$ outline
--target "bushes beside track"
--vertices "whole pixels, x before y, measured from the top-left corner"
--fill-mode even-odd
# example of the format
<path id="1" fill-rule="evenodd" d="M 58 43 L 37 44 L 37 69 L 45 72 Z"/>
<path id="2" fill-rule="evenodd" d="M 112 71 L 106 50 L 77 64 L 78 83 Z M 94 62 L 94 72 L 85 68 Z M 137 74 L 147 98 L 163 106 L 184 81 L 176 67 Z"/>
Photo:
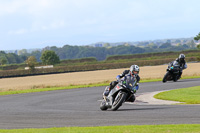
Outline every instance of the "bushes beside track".
<path id="1" fill-rule="evenodd" d="M 127 55 L 118 55 L 108 56 L 106 59 L 107 61 L 112 60 L 130 59 L 135 59 L 148 58 L 152 59 L 153 58 L 164 58 L 162 57 L 167 58 L 165 57 L 169 58 L 173 58 L 171 57 L 177 58 L 179 55 L 180 54 L 182 53 L 186 55 L 186 57 L 188 57 L 195 56 L 195 57 L 200 55 L 200 51 L 198 50 L 187 50 L 189 51 L 173 52 L 168 52 L 152 53 L 137 54 Z"/>
<path id="2" fill-rule="evenodd" d="M 126 68 L 130 67 L 132 64 L 136 64 L 140 66 L 149 66 L 160 65 L 168 63 L 174 60 L 174 58 L 167 58 L 165 59 L 144 60 L 139 60 L 135 61 L 133 60 L 129 60 L 121 62 L 116 62 L 118 61 L 112 62 L 96 62 L 96 61 L 92 59 L 94 62 L 94 64 L 80 64 L 61 66 L 56 66 L 53 68 L 47 68 L 35 69 L 34 71 L 26 70 L 8 70 L 0 71 L 0 78 L 14 77 L 27 76 L 39 75 L 50 74 L 63 73 L 74 72 L 89 71 L 100 70 L 111 69 Z M 195 61 L 196 59 L 196 57 L 189 57 L 185 59 L 188 61 Z"/>
<path id="3" fill-rule="evenodd" d="M 58 64 L 52 68 L 46 68 L 36 69 L 33 71 L 23 69 L 26 67 L 26 64 L 19 64 L 3 66 L 0 66 L 0 78 L 13 77 L 25 76 L 40 75 L 47 74 L 64 73 L 73 72 L 88 71 L 101 70 L 110 69 L 127 68 L 131 66 L 129 65 L 136 64 L 140 66 L 152 66 L 166 64 L 176 59 L 180 53 L 182 53 L 186 55 L 186 62 L 198 61 L 198 59 L 200 55 L 200 51 L 198 50 L 191 50 L 187 51 L 175 52 L 170 52 L 150 53 L 140 54 L 124 55 L 108 56 L 106 60 L 102 61 L 97 61 L 97 59 L 93 57 L 87 58 L 65 60 L 61 60 L 60 64 Z M 39 63 L 37 65 L 41 66 L 43 64 Z"/>

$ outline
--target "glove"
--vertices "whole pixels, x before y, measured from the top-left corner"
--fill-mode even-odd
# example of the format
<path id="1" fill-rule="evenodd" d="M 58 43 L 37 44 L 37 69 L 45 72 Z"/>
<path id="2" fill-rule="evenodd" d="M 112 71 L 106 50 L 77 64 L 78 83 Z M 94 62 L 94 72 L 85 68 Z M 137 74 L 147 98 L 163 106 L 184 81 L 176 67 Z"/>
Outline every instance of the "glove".
<path id="1" fill-rule="evenodd" d="M 119 75 L 116 77 L 117 81 L 121 81 L 121 79 Z"/>
<path id="2" fill-rule="evenodd" d="M 139 89 L 139 85 L 138 84 L 135 88 L 137 91 Z"/>
<path id="3" fill-rule="evenodd" d="M 134 89 L 133 92 L 136 93 L 136 89 Z"/>
<path id="4" fill-rule="evenodd" d="M 133 88 L 133 92 L 136 93 L 136 92 L 139 88 L 139 85 L 137 85 Z"/>

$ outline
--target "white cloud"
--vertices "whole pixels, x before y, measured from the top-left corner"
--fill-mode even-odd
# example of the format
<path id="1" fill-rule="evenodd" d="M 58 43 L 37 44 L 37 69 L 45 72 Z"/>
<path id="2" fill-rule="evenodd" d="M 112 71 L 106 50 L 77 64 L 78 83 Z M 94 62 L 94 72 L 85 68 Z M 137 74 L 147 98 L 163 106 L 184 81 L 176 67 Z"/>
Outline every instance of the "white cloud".
<path id="1" fill-rule="evenodd" d="M 4 1 L 1 1 L 0 8 L 0 14 L 1 16 L 4 15 L 20 13 L 26 14 L 29 13 L 29 14 L 33 13 L 34 14 L 37 10 L 38 12 L 37 11 L 38 14 L 36 15 L 39 15 L 40 11 L 45 10 L 52 7 L 55 3 L 56 5 L 56 1 L 48 0 L 33 0 L 35 1 L 31 0 L 8 0 Z"/>
<path id="2" fill-rule="evenodd" d="M 8 31 L 8 34 L 13 35 L 17 35 L 24 34 L 28 32 L 26 29 L 20 29 L 18 30 L 14 30 Z"/>
<path id="3" fill-rule="evenodd" d="M 61 28 L 65 26 L 65 21 L 63 20 L 53 20 L 51 23 L 51 21 L 47 23 L 48 22 L 42 21 L 34 21 L 31 26 L 30 32 L 36 32 L 42 30 L 42 31 L 45 30 L 52 30 Z"/>
<path id="4" fill-rule="evenodd" d="M 24 36 L 31 37 L 26 40 L 35 42 L 39 41 L 46 42 L 49 38 L 53 40 L 51 37 L 55 37 L 55 40 L 59 40 L 68 41 L 69 43 L 78 40 L 83 40 L 83 38 L 88 42 L 93 41 L 94 43 L 96 38 L 99 41 L 104 41 L 104 39 L 115 41 L 125 38 L 132 40 L 133 35 L 137 40 L 140 36 L 144 39 L 147 32 L 155 36 L 159 36 L 163 32 L 167 31 L 171 32 L 182 30 L 179 34 L 186 34 L 185 29 L 189 30 L 195 27 L 198 30 L 200 20 L 196 15 L 198 11 L 199 0 L 148 0 L 75 0 L 0 0 L 0 22 L 0 36 L 3 38 L 13 38 L 19 41 L 24 40 Z M 4 40 L 5 45 L 9 40 Z M 34 41 L 30 39 L 35 38 Z M 146 38 L 149 38 L 148 34 Z M 19 38 L 21 34 L 21 39 Z M 17 43 L 16 42 L 10 44 Z"/>

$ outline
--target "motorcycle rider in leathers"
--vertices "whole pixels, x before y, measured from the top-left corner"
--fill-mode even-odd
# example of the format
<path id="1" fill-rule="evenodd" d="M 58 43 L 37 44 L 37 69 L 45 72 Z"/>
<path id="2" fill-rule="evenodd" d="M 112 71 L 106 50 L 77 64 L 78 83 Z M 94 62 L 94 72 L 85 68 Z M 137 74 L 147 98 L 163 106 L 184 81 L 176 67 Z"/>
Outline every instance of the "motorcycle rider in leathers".
<path id="1" fill-rule="evenodd" d="M 173 62 L 177 62 L 180 67 L 179 75 L 178 79 L 180 79 L 182 74 L 183 69 L 186 69 L 187 67 L 187 65 L 185 59 L 185 55 L 184 54 L 180 54 L 179 57 Z"/>
<path id="2" fill-rule="evenodd" d="M 122 78 L 127 75 L 130 75 L 136 78 L 137 82 L 137 84 L 135 88 L 134 93 L 136 93 L 136 92 L 139 88 L 139 84 L 140 78 L 138 74 L 139 74 L 139 66 L 135 65 L 131 65 L 130 70 L 124 70 L 123 73 L 122 73 L 116 77 L 117 81 L 113 81 L 111 82 L 109 87 L 106 88 L 103 94 L 104 96 L 108 96 L 110 91 L 116 86 L 121 79 Z M 128 100 L 128 101 L 133 102 L 135 101 L 135 97 L 133 94 Z"/>

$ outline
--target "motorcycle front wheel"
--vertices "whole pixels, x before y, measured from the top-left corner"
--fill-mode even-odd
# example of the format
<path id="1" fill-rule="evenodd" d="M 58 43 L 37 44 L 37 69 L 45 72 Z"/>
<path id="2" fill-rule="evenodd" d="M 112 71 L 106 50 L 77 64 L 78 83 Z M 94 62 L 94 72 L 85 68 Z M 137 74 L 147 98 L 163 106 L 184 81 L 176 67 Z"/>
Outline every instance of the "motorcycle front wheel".
<path id="1" fill-rule="evenodd" d="M 103 100 L 100 105 L 100 109 L 103 110 L 103 111 L 108 109 L 107 105 L 106 107 L 106 102 Z"/>
<path id="2" fill-rule="evenodd" d="M 163 83 L 167 82 L 168 76 L 169 76 L 169 72 L 167 72 L 164 77 L 163 79 Z"/>
<path id="3" fill-rule="evenodd" d="M 119 108 L 126 99 L 127 95 L 125 92 L 119 92 L 115 98 L 115 99 L 111 108 L 111 110 L 115 111 L 116 110 Z"/>

